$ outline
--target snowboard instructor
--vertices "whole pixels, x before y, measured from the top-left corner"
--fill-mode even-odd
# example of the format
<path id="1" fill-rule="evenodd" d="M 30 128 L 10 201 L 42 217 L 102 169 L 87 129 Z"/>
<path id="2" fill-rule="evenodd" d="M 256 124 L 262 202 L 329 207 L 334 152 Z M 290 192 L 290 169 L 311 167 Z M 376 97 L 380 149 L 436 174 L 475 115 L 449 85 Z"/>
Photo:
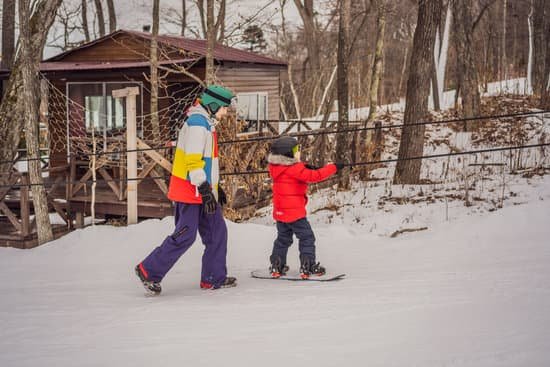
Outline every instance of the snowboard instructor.
<path id="1" fill-rule="evenodd" d="M 135 267 L 135 271 L 148 293 L 156 295 L 161 293 L 160 283 L 170 269 L 195 241 L 198 231 L 205 247 L 202 259 L 202 268 L 200 285 L 201 289 L 215 289 L 236 286 L 236 278 L 227 276 L 226 258 L 227 248 L 227 229 L 221 207 L 226 201 L 224 192 L 219 186 L 219 170 L 217 136 L 215 128 L 217 122 L 227 114 L 228 107 L 235 96 L 230 90 L 218 85 L 209 85 L 187 112 L 187 118 L 179 133 L 167 197 L 175 203 L 175 230 L 139 264 Z"/>

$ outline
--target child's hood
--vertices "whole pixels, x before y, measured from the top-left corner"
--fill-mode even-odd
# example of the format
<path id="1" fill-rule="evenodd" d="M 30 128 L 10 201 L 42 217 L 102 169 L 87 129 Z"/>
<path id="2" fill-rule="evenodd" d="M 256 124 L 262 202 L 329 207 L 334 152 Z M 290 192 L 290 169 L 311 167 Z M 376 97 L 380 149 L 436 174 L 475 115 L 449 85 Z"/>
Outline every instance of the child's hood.
<path id="1" fill-rule="evenodd" d="M 269 154 L 267 160 L 269 164 L 269 171 L 272 177 L 276 178 L 286 171 L 289 168 L 301 162 L 295 158 L 291 158 L 283 155 Z"/>

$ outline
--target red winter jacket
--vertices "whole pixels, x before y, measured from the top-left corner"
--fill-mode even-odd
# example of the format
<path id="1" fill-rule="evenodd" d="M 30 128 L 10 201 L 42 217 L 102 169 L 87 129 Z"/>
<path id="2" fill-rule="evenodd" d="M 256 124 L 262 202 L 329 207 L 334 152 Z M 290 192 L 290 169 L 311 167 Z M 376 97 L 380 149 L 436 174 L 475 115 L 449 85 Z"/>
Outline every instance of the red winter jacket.
<path id="1" fill-rule="evenodd" d="M 272 179 L 273 203 L 273 218 L 277 221 L 288 223 L 293 222 L 302 218 L 306 217 L 306 206 L 308 199 L 306 193 L 307 193 L 308 183 L 316 183 L 324 180 L 335 174 L 337 170 L 335 164 L 329 164 L 319 169 L 315 170 L 307 169 L 304 163 L 295 160 L 284 156 L 271 154 L 268 158 L 269 166 L 269 172 Z"/>

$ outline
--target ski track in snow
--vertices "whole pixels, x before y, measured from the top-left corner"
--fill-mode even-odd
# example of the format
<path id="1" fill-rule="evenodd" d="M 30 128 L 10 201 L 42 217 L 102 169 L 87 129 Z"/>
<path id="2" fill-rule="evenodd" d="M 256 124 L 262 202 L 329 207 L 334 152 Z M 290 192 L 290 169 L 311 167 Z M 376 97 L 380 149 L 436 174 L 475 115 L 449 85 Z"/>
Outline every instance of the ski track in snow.
<path id="1" fill-rule="evenodd" d="M 387 366 L 543 366 L 550 365 L 550 267 L 549 227 L 550 212 L 546 201 L 534 201 L 526 205 L 513 206 L 482 216 L 467 216 L 451 222 L 438 224 L 424 232 L 410 233 L 394 239 L 378 236 L 344 225 L 316 226 L 318 257 L 331 270 L 348 274 L 346 280 L 330 283 L 277 282 L 249 278 L 250 270 L 266 265 L 275 232 L 274 226 L 229 223 L 229 271 L 240 280 L 237 288 L 203 292 L 198 288 L 202 246 L 198 241 L 164 279 L 162 297 L 147 298 L 133 273 L 133 266 L 172 230 L 172 219 L 150 220 L 128 228 L 98 226 L 76 231 L 50 244 L 31 250 L 0 249 L 1 294 L 0 311 L 0 366 L 220 366 L 302 366 L 309 363 L 318 366 L 352 365 Z M 289 252 L 290 267 L 298 266 L 296 243 Z"/>

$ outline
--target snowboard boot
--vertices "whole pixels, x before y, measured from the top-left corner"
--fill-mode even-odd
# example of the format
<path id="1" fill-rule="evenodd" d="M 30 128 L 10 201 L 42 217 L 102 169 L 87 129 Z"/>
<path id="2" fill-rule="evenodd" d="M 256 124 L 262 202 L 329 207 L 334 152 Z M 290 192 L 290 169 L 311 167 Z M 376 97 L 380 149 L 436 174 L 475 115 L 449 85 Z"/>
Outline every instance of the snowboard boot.
<path id="1" fill-rule="evenodd" d="M 141 263 L 135 267 L 135 272 L 138 277 L 140 280 L 148 295 L 155 296 L 155 295 L 159 295 L 161 292 L 161 287 L 160 282 L 156 282 L 148 280 L 146 272 Z"/>
<path id="2" fill-rule="evenodd" d="M 321 266 L 319 262 L 316 263 L 306 256 L 303 256 L 299 259 L 301 260 L 300 275 L 301 279 L 307 279 L 311 276 L 321 276 L 326 273 L 326 269 L 322 266 Z"/>
<path id="3" fill-rule="evenodd" d="M 286 274 L 289 269 L 288 265 L 284 264 L 283 265 L 281 259 L 279 256 L 271 255 L 270 258 L 271 265 L 269 269 L 272 278 L 278 278 Z"/>
<path id="4" fill-rule="evenodd" d="M 200 288 L 204 290 L 210 289 L 214 290 L 216 289 L 225 288 L 236 287 L 237 285 L 237 279 L 234 277 L 227 276 L 224 281 L 223 283 L 218 286 L 214 286 L 213 284 L 206 282 L 201 281 L 200 284 Z"/>

